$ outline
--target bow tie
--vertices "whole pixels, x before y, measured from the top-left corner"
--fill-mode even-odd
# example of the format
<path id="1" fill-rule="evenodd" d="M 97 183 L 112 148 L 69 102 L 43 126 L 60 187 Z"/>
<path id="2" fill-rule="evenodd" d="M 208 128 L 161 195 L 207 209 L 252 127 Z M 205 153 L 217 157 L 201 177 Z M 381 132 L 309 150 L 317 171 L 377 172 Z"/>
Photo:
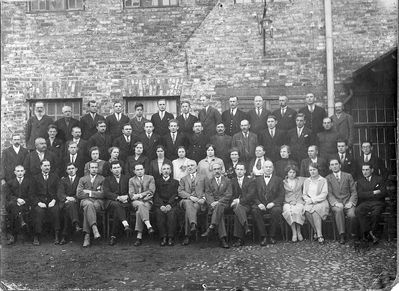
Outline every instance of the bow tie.
<path id="1" fill-rule="evenodd" d="M 271 176 L 265 176 L 265 178 L 269 178 L 270 180 Z"/>

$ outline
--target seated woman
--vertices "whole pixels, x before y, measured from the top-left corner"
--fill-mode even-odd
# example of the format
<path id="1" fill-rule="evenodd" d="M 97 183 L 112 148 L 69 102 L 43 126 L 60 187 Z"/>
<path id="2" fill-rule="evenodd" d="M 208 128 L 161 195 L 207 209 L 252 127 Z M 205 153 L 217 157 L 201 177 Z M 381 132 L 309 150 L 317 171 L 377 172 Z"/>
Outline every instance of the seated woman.
<path id="1" fill-rule="evenodd" d="M 226 176 L 230 179 L 234 178 L 236 177 L 236 173 L 235 170 L 236 166 L 240 160 L 239 153 L 239 149 L 235 147 L 234 147 L 230 149 L 230 158 L 226 164 L 225 166 L 226 168 Z"/>
<path id="2" fill-rule="evenodd" d="M 173 178 L 179 181 L 180 181 L 182 177 L 186 176 L 188 174 L 187 167 L 189 161 L 191 161 L 190 159 L 186 158 L 186 151 L 184 146 L 179 146 L 177 149 L 178 158 L 172 161 L 173 171 Z"/>
<path id="3" fill-rule="evenodd" d="M 124 162 L 120 160 L 119 159 L 119 155 L 120 151 L 118 147 L 110 147 L 108 150 L 110 157 L 109 161 L 106 161 L 103 168 L 103 176 L 105 177 L 110 176 L 112 175 L 111 168 L 111 163 L 114 161 L 119 161 L 119 163 L 122 169 L 122 173 L 123 175 L 124 163 Z"/>
<path id="4" fill-rule="evenodd" d="M 284 170 L 286 169 L 288 165 L 292 165 L 293 163 L 297 168 L 298 166 L 298 165 L 294 160 L 290 159 L 290 153 L 291 155 L 290 147 L 287 145 L 282 145 L 280 148 L 280 155 L 281 159 L 276 162 L 275 165 L 275 174 L 280 177 L 280 178 L 285 179 L 285 175 L 288 173 Z"/>
<path id="5" fill-rule="evenodd" d="M 209 178 L 210 180 L 213 176 L 212 171 L 212 165 L 216 163 L 218 163 L 223 166 L 222 167 L 222 173 L 226 172 L 225 171 L 224 163 L 222 159 L 215 157 L 214 152 L 214 145 L 210 144 L 207 144 L 205 148 L 206 150 L 207 157 L 206 158 L 201 160 L 198 164 L 198 172 L 200 176 Z"/>
<path id="6" fill-rule="evenodd" d="M 148 158 L 144 155 L 143 154 L 143 143 L 139 141 L 134 144 L 134 151 L 135 151 L 134 155 L 130 156 L 129 155 L 125 164 L 125 175 L 127 175 L 131 177 L 135 176 L 135 171 L 134 173 L 135 165 L 138 164 L 143 164 L 145 173 L 148 173 L 149 169 L 149 163 Z"/>
<path id="7" fill-rule="evenodd" d="M 309 166 L 310 177 L 306 178 L 304 182 L 303 189 L 303 198 L 305 202 L 304 211 L 305 209 L 305 215 L 307 219 L 311 225 L 314 231 L 314 239 L 317 239 L 320 244 L 324 244 L 324 239 L 322 233 L 322 220 L 325 220 L 329 212 L 329 204 L 327 199 L 328 189 L 327 180 L 319 175 L 319 165 L 316 163 L 311 163 Z"/>
<path id="8" fill-rule="evenodd" d="M 84 174 L 85 176 L 90 174 L 89 168 L 90 162 L 97 162 L 98 166 L 98 170 L 97 174 L 101 175 L 105 174 L 103 172 L 103 168 L 105 163 L 106 162 L 100 159 L 99 160 L 100 152 L 100 151 L 98 147 L 96 146 L 94 146 L 90 148 L 89 153 L 92 160 L 86 163 L 84 169 Z"/>
<path id="9" fill-rule="evenodd" d="M 156 151 L 157 159 L 155 159 L 150 162 L 149 169 L 149 175 L 153 176 L 155 180 L 161 178 L 162 174 L 161 169 L 162 171 L 162 165 L 167 164 L 171 165 L 171 171 L 173 171 L 172 164 L 172 163 L 169 159 L 165 158 L 165 149 L 163 145 L 159 145 L 157 146 L 156 147 Z"/>
<path id="10" fill-rule="evenodd" d="M 264 175 L 263 168 L 265 161 L 269 159 L 266 155 L 265 149 L 262 145 L 258 145 L 255 149 L 255 158 L 254 158 L 249 162 L 248 171 L 247 169 L 248 174 L 252 177 L 259 177 Z"/>
<path id="11" fill-rule="evenodd" d="M 305 178 L 296 176 L 299 171 L 297 166 L 293 164 L 289 164 L 285 169 L 286 177 L 283 181 L 285 193 L 285 197 L 282 214 L 285 219 L 290 226 L 292 231 L 292 242 L 302 241 L 303 237 L 301 233 L 301 226 L 305 222 L 304 209 L 304 201 L 302 197 L 303 185 Z"/>

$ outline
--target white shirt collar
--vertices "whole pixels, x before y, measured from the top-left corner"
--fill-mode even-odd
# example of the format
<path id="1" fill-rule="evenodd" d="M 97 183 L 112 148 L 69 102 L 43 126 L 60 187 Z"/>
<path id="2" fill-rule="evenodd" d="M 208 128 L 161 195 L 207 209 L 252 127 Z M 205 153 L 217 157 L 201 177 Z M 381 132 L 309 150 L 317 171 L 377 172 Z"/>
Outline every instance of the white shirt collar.
<path id="1" fill-rule="evenodd" d="M 232 110 L 234 115 L 235 115 L 237 110 L 237 108 L 233 109 L 230 109 L 230 113 Z"/>
<path id="2" fill-rule="evenodd" d="M 309 110 L 310 111 L 314 111 L 315 108 L 315 104 L 311 104 L 313 105 L 307 105 Z"/>
<path id="3" fill-rule="evenodd" d="M 18 153 L 21 147 L 22 146 L 16 147 L 13 145 L 13 148 L 16 153 Z"/>

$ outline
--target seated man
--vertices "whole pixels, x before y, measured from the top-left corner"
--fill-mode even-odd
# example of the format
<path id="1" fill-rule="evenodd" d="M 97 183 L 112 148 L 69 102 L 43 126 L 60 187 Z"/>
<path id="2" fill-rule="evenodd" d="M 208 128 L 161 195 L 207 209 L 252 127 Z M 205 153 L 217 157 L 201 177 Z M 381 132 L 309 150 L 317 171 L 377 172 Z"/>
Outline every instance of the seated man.
<path id="1" fill-rule="evenodd" d="M 71 224 L 74 228 L 75 232 L 83 231 L 79 224 L 78 207 L 78 201 L 76 196 L 76 192 L 80 177 L 76 176 L 78 169 L 74 163 L 68 163 L 66 166 L 66 171 L 67 175 L 61 178 L 57 191 L 57 195 L 59 203 L 59 207 L 61 214 L 63 218 L 64 224 L 61 236 L 61 240 L 60 244 L 62 245 L 67 243 L 66 238 L 68 234 L 68 229 Z"/>
<path id="2" fill-rule="evenodd" d="M 252 209 L 253 216 L 261 239 L 260 246 L 265 246 L 267 242 L 266 230 L 263 215 L 266 213 L 271 213 L 270 234 L 270 244 L 275 244 L 276 243 L 275 239 L 276 229 L 281 220 L 282 208 L 282 203 L 284 199 L 284 188 L 282 179 L 273 173 L 274 169 L 273 162 L 267 159 L 263 167 L 264 175 L 256 178 L 256 191 L 257 191 Z"/>
<path id="3" fill-rule="evenodd" d="M 363 178 L 359 178 L 357 181 L 357 191 L 359 199 L 359 203 L 355 211 L 356 216 L 359 220 L 361 232 L 365 237 L 369 236 L 375 245 L 379 240 L 375 235 L 381 215 L 385 207 L 385 197 L 387 193 L 385 185 L 385 182 L 381 176 L 373 175 L 374 170 L 372 165 L 366 163 L 362 165 L 362 170 Z"/>
<path id="4" fill-rule="evenodd" d="M 302 160 L 300 166 L 300 176 L 303 177 L 310 177 L 309 168 L 310 163 L 315 163 L 319 165 L 320 171 L 319 169 L 319 174 L 323 177 L 325 177 L 328 173 L 327 161 L 324 159 L 318 156 L 318 147 L 315 145 L 310 145 L 308 148 L 308 158 Z"/>
<path id="5" fill-rule="evenodd" d="M 235 215 L 234 218 L 234 232 L 233 234 L 237 239 L 233 246 L 236 247 L 242 246 L 244 243 L 244 234 L 249 234 L 250 230 L 248 226 L 247 214 L 251 209 L 252 200 L 256 194 L 256 186 L 254 182 L 255 180 L 245 176 L 246 171 L 245 164 L 241 162 L 239 162 L 236 167 L 235 170 L 237 176 L 231 180 L 232 186 L 233 200 L 231 204 Z"/>
<path id="6" fill-rule="evenodd" d="M 122 223 L 125 232 L 128 237 L 132 231 L 127 220 L 126 208 L 130 206 L 128 202 L 129 202 L 129 181 L 129 177 L 121 174 L 122 169 L 119 161 L 111 161 L 111 169 L 112 175 L 105 178 L 103 186 L 104 186 L 104 197 L 108 200 L 106 201 L 107 207 L 111 212 L 113 218 L 113 222 L 111 230 L 111 235 L 109 245 L 113 246 L 116 242 L 116 237 L 118 229 L 118 224 Z"/>
<path id="7" fill-rule="evenodd" d="M 326 177 L 328 184 L 328 194 L 327 198 L 334 214 L 335 220 L 340 237 L 339 241 L 340 245 L 345 243 L 345 213 L 350 220 L 350 227 L 349 231 L 354 239 L 355 235 L 352 230 L 352 221 L 355 217 L 355 207 L 357 203 L 357 194 L 354 180 L 351 174 L 341 171 L 341 164 L 337 157 L 330 160 L 329 168 L 333 172 Z"/>
<path id="8" fill-rule="evenodd" d="M 40 163 L 42 172 L 33 176 L 31 180 L 30 194 L 30 198 L 32 202 L 32 212 L 34 228 L 34 238 L 33 245 L 40 245 L 39 237 L 42 232 L 43 224 L 47 210 L 50 215 L 53 228 L 55 232 L 55 238 L 54 243 L 59 244 L 60 219 L 59 218 L 59 206 L 57 202 L 57 190 L 59 179 L 57 175 L 50 172 L 51 168 L 50 161 L 44 159 Z"/>
<path id="9" fill-rule="evenodd" d="M 154 208 L 157 225 L 161 241 L 160 245 L 163 246 L 167 245 L 172 247 L 174 244 L 174 238 L 176 230 L 177 218 L 177 203 L 178 195 L 177 197 L 179 182 L 170 176 L 172 171 L 170 164 L 163 164 L 161 170 L 162 174 L 160 178 L 156 180 L 156 190 L 154 196 Z"/>
<path id="10" fill-rule="evenodd" d="M 27 225 L 25 221 L 25 217 L 27 216 L 29 209 L 29 196 L 30 188 L 31 184 L 29 178 L 25 177 L 25 170 L 23 166 L 17 165 L 14 171 L 15 177 L 8 180 L 5 186 L 4 190 L 6 197 L 5 207 L 7 212 L 7 216 L 9 221 L 9 227 L 8 231 L 10 234 L 9 240 L 7 241 L 7 245 L 14 244 L 17 234 L 23 231 L 24 235 L 27 230 Z"/>
<path id="11" fill-rule="evenodd" d="M 222 165 L 219 163 L 215 163 L 212 165 L 213 179 L 205 179 L 205 189 L 206 201 L 210 208 L 210 212 L 212 213 L 211 222 L 210 226 L 208 228 L 201 236 L 205 237 L 209 235 L 214 230 L 218 229 L 218 233 L 220 240 L 221 246 L 224 248 L 230 248 L 226 240 L 227 234 L 225 226 L 224 217 L 224 211 L 229 205 L 232 195 L 232 188 L 230 180 L 222 175 Z"/>
<path id="12" fill-rule="evenodd" d="M 93 231 L 94 239 L 99 239 L 101 236 L 98 230 L 97 225 L 97 212 L 105 209 L 103 187 L 104 177 L 97 174 L 98 170 L 98 162 L 89 162 L 89 175 L 80 178 L 77 189 L 77 198 L 81 200 L 80 204 L 83 209 L 83 226 L 84 238 L 83 247 L 87 247 L 90 246 L 90 234 L 91 230 Z"/>
<path id="13" fill-rule="evenodd" d="M 152 206 L 152 200 L 155 190 L 155 181 L 153 176 L 147 175 L 144 174 L 144 166 L 141 164 L 136 164 L 134 168 L 134 173 L 137 175 L 129 179 L 129 195 L 132 202 L 132 206 L 136 212 L 136 220 L 135 229 L 137 232 L 137 238 L 133 246 L 139 246 L 142 244 L 142 240 L 143 224 L 145 224 L 147 228 L 150 235 L 154 234 L 154 231 L 150 222 L 149 212 Z"/>
<path id="14" fill-rule="evenodd" d="M 197 162 L 194 160 L 189 160 L 187 163 L 188 175 L 184 176 L 180 181 L 178 189 L 178 194 L 181 199 L 180 203 L 180 207 L 185 211 L 185 237 L 181 245 L 189 245 L 189 236 L 195 233 L 197 229 L 197 215 L 198 211 L 206 209 L 205 186 L 204 182 L 204 178 L 199 176 L 197 173 Z"/>

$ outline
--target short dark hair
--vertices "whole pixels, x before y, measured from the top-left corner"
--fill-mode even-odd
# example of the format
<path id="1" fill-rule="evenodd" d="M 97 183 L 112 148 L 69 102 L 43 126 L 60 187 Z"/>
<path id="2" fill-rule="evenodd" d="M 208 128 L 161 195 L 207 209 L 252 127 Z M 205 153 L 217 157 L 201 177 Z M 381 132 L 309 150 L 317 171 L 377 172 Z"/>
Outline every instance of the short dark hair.
<path id="1" fill-rule="evenodd" d="M 277 119 L 275 115 L 271 114 L 267 116 L 267 120 L 270 118 L 275 119 L 273 120 L 277 121 Z"/>
<path id="2" fill-rule="evenodd" d="M 96 150 L 98 150 L 100 153 L 100 150 L 98 146 L 94 146 L 89 149 L 89 154 L 91 157 L 92 152 Z"/>
<path id="3" fill-rule="evenodd" d="M 135 109 L 136 109 L 140 107 L 143 109 L 144 109 L 144 107 L 142 103 L 136 103 L 135 105 Z"/>
<path id="4" fill-rule="evenodd" d="M 48 126 L 48 130 L 52 129 L 56 129 L 57 133 L 58 132 L 58 128 L 55 124 L 51 124 Z"/>
<path id="5" fill-rule="evenodd" d="M 89 102 L 88 100 L 87 106 L 90 107 L 90 104 L 94 104 L 98 103 L 94 100 L 90 100 Z"/>
<path id="6" fill-rule="evenodd" d="M 142 163 L 138 163 L 134 165 L 134 169 L 135 171 L 137 166 L 142 166 L 144 169 L 144 165 Z"/>
<path id="7" fill-rule="evenodd" d="M 44 159 L 40 162 L 40 166 L 42 166 L 44 162 L 49 162 L 51 167 L 51 163 L 48 159 Z"/>
<path id="8" fill-rule="evenodd" d="M 236 165 L 236 167 L 240 165 L 245 167 L 243 168 L 246 169 L 246 166 L 244 162 L 238 162 Z"/>
<path id="9" fill-rule="evenodd" d="M 340 165 L 341 163 L 341 162 L 339 158 L 335 157 L 332 158 L 331 157 L 328 161 L 329 166 L 330 164 L 330 162 L 336 160 Z"/>
<path id="10" fill-rule="evenodd" d="M 371 148 L 373 145 L 372 141 L 368 140 L 366 140 L 361 142 L 361 146 L 363 146 L 364 143 L 369 143 Z"/>
<path id="11" fill-rule="evenodd" d="M 110 164 L 110 168 L 112 169 L 113 167 L 113 165 L 117 165 L 121 166 L 120 161 L 118 160 L 114 161 L 113 160 Z"/>
<path id="12" fill-rule="evenodd" d="M 373 165 L 372 164 L 368 162 L 364 162 L 363 164 L 362 162 L 361 168 L 362 170 L 363 166 L 369 166 L 371 170 L 372 168 L 373 170 Z"/>
<path id="13" fill-rule="evenodd" d="M 67 163 L 65 169 L 66 169 L 70 166 L 75 166 L 73 167 L 77 168 L 76 164 L 72 162 L 68 162 L 70 163 Z"/>
<path id="14" fill-rule="evenodd" d="M 344 145 L 348 145 L 348 143 L 347 139 L 338 139 L 337 141 L 337 145 L 338 143 L 342 143 L 342 142 L 346 144 Z"/>
<path id="15" fill-rule="evenodd" d="M 211 146 L 215 151 L 215 145 L 210 143 L 208 143 L 207 145 L 206 143 L 205 149 L 208 150 Z"/>
<path id="16" fill-rule="evenodd" d="M 298 166 L 297 168 L 296 164 L 292 163 L 290 163 L 284 168 L 284 172 L 286 176 L 290 170 L 292 170 L 296 172 L 297 174 L 298 172 Z"/>
<path id="17" fill-rule="evenodd" d="M 98 120 L 96 126 L 100 126 L 99 125 L 104 123 L 105 125 L 106 123 L 107 122 L 103 119 L 99 119 L 101 120 Z"/>

